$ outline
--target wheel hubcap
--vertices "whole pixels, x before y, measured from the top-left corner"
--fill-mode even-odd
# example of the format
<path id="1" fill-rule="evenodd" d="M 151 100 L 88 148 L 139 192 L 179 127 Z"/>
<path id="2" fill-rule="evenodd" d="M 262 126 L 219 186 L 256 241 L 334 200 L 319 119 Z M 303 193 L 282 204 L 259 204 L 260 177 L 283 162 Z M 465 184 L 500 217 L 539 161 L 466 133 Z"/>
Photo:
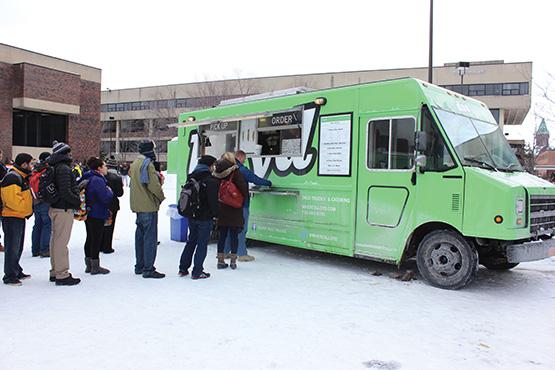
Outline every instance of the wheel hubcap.
<path id="1" fill-rule="evenodd" d="M 437 274 L 443 276 L 451 276 L 457 273 L 462 268 L 462 256 L 459 249 L 454 245 L 447 243 L 440 243 L 433 248 L 430 255 L 429 262 L 431 269 Z"/>

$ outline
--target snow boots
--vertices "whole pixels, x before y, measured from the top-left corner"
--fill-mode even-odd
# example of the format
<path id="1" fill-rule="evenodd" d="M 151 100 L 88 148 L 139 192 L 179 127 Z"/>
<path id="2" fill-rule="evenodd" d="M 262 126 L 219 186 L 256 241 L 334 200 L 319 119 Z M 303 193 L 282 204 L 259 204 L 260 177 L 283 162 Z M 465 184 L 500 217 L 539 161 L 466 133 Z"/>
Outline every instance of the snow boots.
<path id="1" fill-rule="evenodd" d="M 232 252 L 230 259 L 230 268 L 234 270 L 237 268 L 237 254 L 233 254 Z"/>
<path id="2" fill-rule="evenodd" d="M 90 270 L 90 274 L 92 275 L 103 274 L 107 274 L 111 271 L 105 268 L 101 267 L 98 259 L 96 260 L 90 259 L 91 266 Z"/>
<path id="3" fill-rule="evenodd" d="M 228 267 L 228 264 L 224 262 L 226 261 L 224 260 L 225 254 L 223 253 L 218 253 L 217 256 L 218 261 L 217 264 L 217 269 L 224 269 Z"/>

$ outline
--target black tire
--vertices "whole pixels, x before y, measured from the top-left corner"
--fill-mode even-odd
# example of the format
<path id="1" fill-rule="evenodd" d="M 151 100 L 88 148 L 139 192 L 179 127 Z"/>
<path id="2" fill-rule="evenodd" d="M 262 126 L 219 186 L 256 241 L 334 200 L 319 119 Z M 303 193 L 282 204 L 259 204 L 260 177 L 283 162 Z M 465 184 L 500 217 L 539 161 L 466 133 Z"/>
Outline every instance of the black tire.
<path id="1" fill-rule="evenodd" d="M 478 254 L 475 247 L 456 232 L 448 230 L 436 230 L 425 236 L 419 245 L 417 251 L 417 266 L 420 273 L 427 282 L 436 287 L 453 290 L 459 289 L 470 283 L 475 276 L 478 270 Z"/>
<path id="2" fill-rule="evenodd" d="M 520 264 L 518 263 L 513 263 L 496 261 L 489 259 L 485 259 L 487 260 L 481 261 L 479 262 L 488 269 L 493 270 L 500 270 L 498 271 L 505 270 L 510 270 Z"/>

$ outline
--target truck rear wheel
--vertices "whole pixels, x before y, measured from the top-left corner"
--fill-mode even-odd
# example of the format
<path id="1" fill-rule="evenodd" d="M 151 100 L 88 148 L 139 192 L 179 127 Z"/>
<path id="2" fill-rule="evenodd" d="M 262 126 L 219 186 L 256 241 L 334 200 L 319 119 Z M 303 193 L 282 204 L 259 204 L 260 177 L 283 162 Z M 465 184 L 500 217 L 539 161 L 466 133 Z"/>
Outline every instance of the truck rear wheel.
<path id="1" fill-rule="evenodd" d="M 417 251 L 417 266 L 420 273 L 424 279 L 434 286 L 445 289 L 459 289 L 465 286 L 472 281 L 478 270 L 478 254 L 474 246 L 457 233 L 449 230 L 438 230 L 432 232 L 425 236 L 419 245 Z"/>

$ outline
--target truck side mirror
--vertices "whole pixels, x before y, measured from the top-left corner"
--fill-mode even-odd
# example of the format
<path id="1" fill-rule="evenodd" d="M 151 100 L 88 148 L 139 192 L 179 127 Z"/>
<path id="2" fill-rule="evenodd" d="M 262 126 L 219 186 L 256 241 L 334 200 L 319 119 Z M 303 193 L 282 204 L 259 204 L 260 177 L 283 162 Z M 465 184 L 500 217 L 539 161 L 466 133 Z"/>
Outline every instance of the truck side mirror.
<path id="1" fill-rule="evenodd" d="M 424 152 L 427 148 L 427 133 L 423 131 L 417 131 L 415 134 L 415 142 L 416 150 L 419 152 Z"/>

